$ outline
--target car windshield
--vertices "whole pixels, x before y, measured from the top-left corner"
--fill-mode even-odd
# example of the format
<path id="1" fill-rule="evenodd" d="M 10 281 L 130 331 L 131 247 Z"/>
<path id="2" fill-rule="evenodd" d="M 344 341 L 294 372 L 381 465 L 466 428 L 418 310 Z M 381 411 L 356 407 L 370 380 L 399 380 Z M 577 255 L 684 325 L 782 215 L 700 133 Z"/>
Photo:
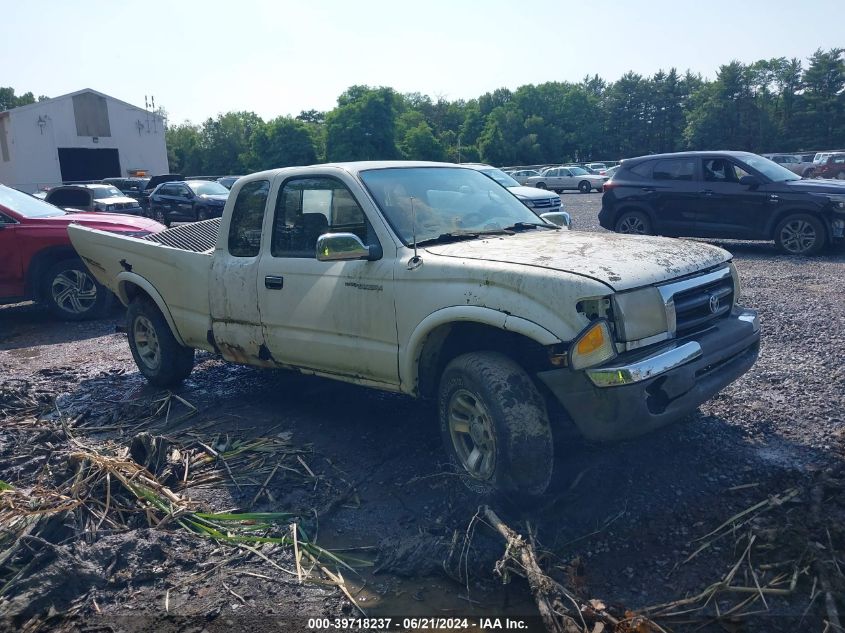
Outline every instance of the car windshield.
<path id="1" fill-rule="evenodd" d="M 66 213 L 57 207 L 42 200 L 8 187 L 0 185 L 0 206 L 28 218 L 39 218 L 60 216 Z"/>
<path id="2" fill-rule="evenodd" d="M 97 187 L 92 189 L 93 194 L 96 199 L 103 199 L 113 197 L 125 197 L 121 191 L 115 187 Z"/>
<path id="3" fill-rule="evenodd" d="M 197 195 L 228 195 L 229 190 L 217 182 L 205 181 L 190 181 L 186 183 L 193 191 Z"/>
<path id="4" fill-rule="evenodd" d="M 584 168 L 575 166 L 574 167 L 570 167 L 568 168 L 570 171 L 572 175 L 589 175 L 589 174 Z"/>
<path id="5" fill-rule="evenodd" d="M 361 179 L 394 230 L 403 242 L 410 247 L 416 234 L 417 243 L 449 235 L 472 237 L 488 232 L 500 231 L 521 223 L 528 225 L 547 225 L 544 221 L 531 211 L 506 189 L 476 170 L 456 167 L 415 167 L 366 170 L 361 173 Z"/>
<path id="6" fill-rule="evenodd" d="M 775 182 L 798 180 L 802 178 L 797 174 L 766 158 L 757 155 L 743 156 L 744 162 L 749 166 L 758 171 L 768 178 Z"/>
<path id="7" fill-rule="evenodd" d="M 514 178 L 498 169 L 484 169 L 480 171 L 483 173 L 505 187 L 521 186 Z"/>

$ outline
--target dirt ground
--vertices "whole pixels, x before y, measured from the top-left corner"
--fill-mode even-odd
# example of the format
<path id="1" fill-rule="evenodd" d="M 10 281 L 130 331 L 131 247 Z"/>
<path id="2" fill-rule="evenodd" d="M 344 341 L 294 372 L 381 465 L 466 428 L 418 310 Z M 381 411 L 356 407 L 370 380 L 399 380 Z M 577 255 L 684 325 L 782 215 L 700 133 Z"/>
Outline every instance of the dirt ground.
<path id="1" fill-rule="evenodd" d="M 486 502 L 514 529 L 533 538 L 543 570 L 586 598 L 596 598 L 622 612 L 646 609 L 666 631 L 825 631 L 826 622 L 845 612 L 845 496 L 842 489 L 845 440 L 845 304 L 842 293 L 845 249 L 806 259 L 781 256 L 769 243 L 719 242 L 734 254 L 743 282 L 742 303 L 760 311 L 763 324 L 762 353 L 756 367 L 686 420 L 647 437 L 608 446 L 569 439 L 559 442 L 554 486 L 539 507 L 525 508 L 505 500 L 478 500 L 445 464 L 432 405 L 317 378 L 226 364 L 207 354 L 199 355 L 196 370 L 173 399 L 144 383 L 131 360 L 118 308 L 109 318 L 87 323 L 60 323 L 29 303 L 0 308 L 0 449 L 0 481 L 28 491 L 47 472 L 59 444 L 126 445 L 140 431 L 166 435 L 184 449 L 221 451 L 239 439 L 268 438 L 285 447 L 284 459 L 248 463 L 209 482 L 183 491 L 204 508 L 215 511 L 289 512 L 314 544 L 337 553 L 352 569 L 323 556 L 319 562 L 344 582 L 340 584 L 309 563 L 315 581 L 299 581 L 293 548 L 261 544 L 257 553 L 167 525 L 156 529 L 144 521 L 57 543 L 62 548 L 21 576 L 14 560 L 0 559 L 0 628 L 103 630 L 307 630 L 307 618 L 380 617 L 422 617 L 523 618 L 532 629 L 540 626 L 529 586 L 512 572 L 506 585 L 493 569 L 505 546 L 476 512 Z M 574 230 L 596 230 L 601 194 L 564 194 L 564 206 L 573 216 Z M 40 440 L 54 449 L 35 461 L 20 458 Z M 28 436 L 14 426 L 41 417 L 40 432 Z M 24 411 L 10 404 L 13 393 L 24 394 L 32 407 Z M 281 465 L 263 486 L 272 463 Z"/>

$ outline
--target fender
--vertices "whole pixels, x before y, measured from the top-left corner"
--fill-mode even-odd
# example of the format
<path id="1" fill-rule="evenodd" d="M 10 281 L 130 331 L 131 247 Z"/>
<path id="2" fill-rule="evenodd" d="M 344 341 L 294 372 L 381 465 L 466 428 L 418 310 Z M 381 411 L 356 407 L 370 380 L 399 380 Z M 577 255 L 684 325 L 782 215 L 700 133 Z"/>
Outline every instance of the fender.
<path id="1" fill-rule="evenodd" d="M 127 285 L 130 283 L 136 285 L 146 292 L 156 305 L 163 315 L 177 341 L 181 345 L 186 346 L 177 328 L 174 320 L 165 302 L 160 294 L 150 282 L 136 273 L 126 271 L 119 273 L 116 279 L 117 283 L 117 294 L 120 300 L 124 305 L 128 305 L 130 301 L 127 291 Z"/>
<path id="2" fill-rule="evenodd" d="M 543 327 L 531 321 L 489 308 L 478 306 L 454 306 L 440 309 L 430 314 L 421 321 L 410 335 L 404 349 L 400 351 L 399 365 L 400 381 L 405 386 L 416 385 L 418 380 L 418 360 L 429 334 L 439 326 L 456 322 L 472 322 L 492 326 L 505 331 L 521 334 L 544 346 L 558 344 L 562 340 Z"/>

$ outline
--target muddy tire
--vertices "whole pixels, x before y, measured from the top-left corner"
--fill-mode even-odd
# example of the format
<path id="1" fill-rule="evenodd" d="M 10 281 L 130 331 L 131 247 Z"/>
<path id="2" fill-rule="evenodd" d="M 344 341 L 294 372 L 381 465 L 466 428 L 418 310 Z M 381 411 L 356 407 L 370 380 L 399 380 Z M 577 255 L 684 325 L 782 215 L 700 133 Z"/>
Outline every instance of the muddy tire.
<path id="1" fill-rule="evenodd" d="M 776 245 L 782 252 L 792 255 L 814 255 L 820 252 L 826 245 L 826 235 L 824 226 L 818 218 L 807 214 L 789 215 L 777 225 L 774 235 Z"/>
<path id="2" fill-rule="evenodd" d="M 104 315 L 111 303 L 112 296 L 108 289 L 98 283 L 80 259 L 70 258 L 57 262 L 48 268 L 42 281 L 41 296 L 52 313 L 61 319 L 75 321 L 98 318 Z"/>
<path id="3" fill-rule="evenodd" d="M 438 410 L 442 438 L 448 455 L 469 488 L 479 494 L 491 494 L 497 492 L 516 497 L 537 497 L 546 491 L 552 476 L 554 455 L 552 434 L 544 400 L 529 376 L 519 365 L 504 355 L 493 352 L 474 352 L 459 356 L 448 364 L 441 377 L 438 395 Z"/>
<path id="4" fill-rule="evenodd" d="M 130 349 L 133 357 L 140 371 L 151 384 L 161 387 L 168 387 L 178 384 L 190 375 L 194 365 L 194 349 L 180 345 L 175 338 L 166 320 L 156 305 L 146 298 L 136 298 L 130 304 L 127 311 L 127 330 Z"/>

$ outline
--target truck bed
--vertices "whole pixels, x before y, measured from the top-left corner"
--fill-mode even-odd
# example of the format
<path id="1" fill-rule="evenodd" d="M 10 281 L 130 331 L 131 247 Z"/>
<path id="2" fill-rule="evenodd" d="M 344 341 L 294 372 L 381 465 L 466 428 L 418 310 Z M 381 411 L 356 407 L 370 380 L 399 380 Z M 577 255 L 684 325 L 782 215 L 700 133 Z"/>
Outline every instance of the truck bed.
<path id="1" fill-rule="evenodd" d="M 207 333 L 211 326 L 208 288 L 220 219 L 215 219 L 172 228 L 162 232 L 141 237 L 133 237 L 91 229 L 71 224 L 68 228 L 68 234 L 74 247 L 96 279 L 116 294 L 125 305 L 129 302 L 133 284 L 151 296 L 170 323 L 181 343 L 188 346 L 205 349 L 209 348 Z"/>

